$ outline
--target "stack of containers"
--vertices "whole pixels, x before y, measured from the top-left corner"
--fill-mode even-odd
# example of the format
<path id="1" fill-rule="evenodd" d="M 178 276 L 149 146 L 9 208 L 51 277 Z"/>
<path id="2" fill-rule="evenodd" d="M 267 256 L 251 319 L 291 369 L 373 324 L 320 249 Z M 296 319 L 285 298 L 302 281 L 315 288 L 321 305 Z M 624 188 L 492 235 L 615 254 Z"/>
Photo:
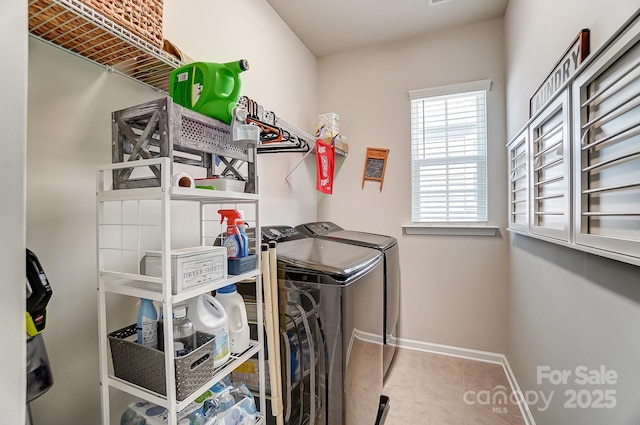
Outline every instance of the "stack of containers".
<path id="1" fill-rule="evenodd" d="M 317 120 L 318 129 L 320 129 L 319 138 L 324 139 L 329 139 L 339 133 L 339 115 L 335 113 L 326 113 L 324 114 L 318 115 Z"/>

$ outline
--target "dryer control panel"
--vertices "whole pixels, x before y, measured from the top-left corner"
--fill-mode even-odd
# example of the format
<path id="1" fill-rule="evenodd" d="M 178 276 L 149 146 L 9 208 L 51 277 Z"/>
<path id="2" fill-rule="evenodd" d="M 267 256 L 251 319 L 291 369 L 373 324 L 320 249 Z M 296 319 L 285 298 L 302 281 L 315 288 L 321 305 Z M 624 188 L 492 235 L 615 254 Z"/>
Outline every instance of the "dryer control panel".
<path id="1" fill-rule="evenodd" d="M 282 242 L 300 239 L 307 237 L 292 227 L 288 226 L 281 225 L 279 226 L 265 226 L 261 228 L 262 238 L 264 242 L 274 241 L 278 242 Z"/>
<path id="2" fill-rule="evenodd" d="M 345 230 L 333 222 L 311 222 L 295 227 L 300 231 L 313 237 L 318 236 L 325 236 L 331 233 L 343 230 Z"/>

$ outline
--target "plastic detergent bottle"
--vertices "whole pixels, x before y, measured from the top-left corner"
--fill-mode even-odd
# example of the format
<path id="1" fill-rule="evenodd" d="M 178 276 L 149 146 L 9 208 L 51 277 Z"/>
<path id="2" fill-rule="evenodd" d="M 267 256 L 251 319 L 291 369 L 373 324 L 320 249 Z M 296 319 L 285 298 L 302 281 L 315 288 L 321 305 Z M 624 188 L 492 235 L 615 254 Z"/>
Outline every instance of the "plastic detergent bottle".
<path id="1" fill-rule="evenodd" d="M 188 317 L 194 324 L 197 330 L 202 334 L 207 335 L 207 339 L 214 338 L 214 367 L 218 367 L 225 363 L 230 357 L 229 329 L 228 324 L 228 316 L 223 306 L 212 296 L 208 294 L 203 294 L 198 297 L 191 299 L 188 310 Z"/>
<path id="2" fill-rule="evenodd" d="M 249 346 L 250 336 L 250 332 L 247 319 L 246 308 L 242 296 L 237 292 L 235 283 L 216 290 L 216 298 L 224 308 L 229 318 L 229 330 L 230 348 L 231 352 L 235 354 L 244 352 Z"/>
<path id="3" fill-rule="evenodd" d="M 227 221 L 226 234 L 223 244 L 227 249 L 227 254 L 228 258 L 241 257 L 246 256 L 244 251 L 246 251 L 243 237 L 241 236 L 240 231 L 237 226 L 237 221 L 241 219 L 240 213 L 236 210 L 230 209 L 222 209 L 217 211 L 221 216 L 221 224 L 226 217 Z"/>
<path id="4" fill-rule="evenodd" d="M 174 349 L 176 352 L 176 356 L 184 355 L 192 351 L 197 348 L 196 337 L 196 328 L 192 321 L 187 317 L 185 305 L 175 306 L 174 312 L 173 327 Z"/>
<path id="5" fill-rule="evenodd" d="M 237 61 L 222 63 L 197 62 L 188 64 L 171 72 L 169 92 L 173 100 L 178 104 L 224 122 L 230 125 L 233 115 L 233 109 L 236 105 L 239 97 L 241 84 L 239 75 L 250 68 L 247 60 L 242 59 Z"/>
<path id="6" fill-rule="evenodd" d="M 239 211 L 240 219 L 235 223 L 237 223 L 236 227 L 238 228 L 239 234 L 242 239 L 243 250 L 242 257 L 245 257 L 249 255 L 249 241 L 248 236 L 246 233 L 246 224 L 244 218 L 244 211 Z"/>
<path id="7" fill-rule="evenodd" d="M 152 300 L 141 298 L 137 316 L 137 342 L 147 347 L 156 349 L 158 344 L 157 325 L 157 312 Z"/>

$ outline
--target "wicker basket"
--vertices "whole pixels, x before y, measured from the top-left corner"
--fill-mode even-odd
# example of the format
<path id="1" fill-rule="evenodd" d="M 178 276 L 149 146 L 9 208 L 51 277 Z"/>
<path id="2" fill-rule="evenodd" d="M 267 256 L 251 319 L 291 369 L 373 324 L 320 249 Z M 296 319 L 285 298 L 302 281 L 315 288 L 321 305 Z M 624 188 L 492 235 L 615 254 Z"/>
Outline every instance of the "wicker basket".
<path id="1" fill-rule="evenodd" d="M 96 27 L 86 25 L 64 6 L 56 4 L 51 0 L 37 0 L 29 5 L 29 26 L 31 32 L 64 47 L 69 44 L 76 45 L 82 43 L 82 37 L 87 38 L 84 47 L 88 50 L 80 53 L 91 58 L 92 51 L 101 52 L 123 48 L 105 31 Z M 76 0 L 77 3 L 82 3 L 104 17 L 157 47 L 161 49 L 163 44 L 162 30 L 163 26 L 162 18 L 163 8 L 162 0 Z"/>
<path id="2" fill-rule="evenodd" d="M 122 379 L 160 394 L 166 395 L 165 354 L 161 351 L 147 347 L 130 340 L 136 333 L 136 323 L 108 334 L 109 338 L 115 376 Z M 209 339 L 205 342 L 204 335 L 198 334 L 198 344 L 204 343 L 187 355 L 175 359 L 176 399 L 182 401 L 212 378 L 214 374 L 214 339 Z"/>
<path id="3" fill-rule="evenodd" d="M 162 33 L 163 25 L 163 4 L 162 0 L 79 0 L 111 20 L 135 34 L 147 40 L 158 47 L 162 47 L 163 43 L 163 37 Z"/>

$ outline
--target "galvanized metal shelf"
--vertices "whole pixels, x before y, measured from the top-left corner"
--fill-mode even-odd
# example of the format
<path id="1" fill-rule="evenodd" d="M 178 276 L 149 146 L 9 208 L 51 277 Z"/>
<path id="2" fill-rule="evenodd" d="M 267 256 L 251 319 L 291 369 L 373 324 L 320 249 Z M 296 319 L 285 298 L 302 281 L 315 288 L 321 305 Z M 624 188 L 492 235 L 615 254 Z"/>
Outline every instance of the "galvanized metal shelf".
<path id="1" fill-rule="evenodd" d="M 169 96 L 151 101 L 112 113 L 112 159 L 114 163 L 138 163 L 142 160 L 157 157 L 168 157 L 171 161 L 170 167 L 176 162 L 207 168 L 207 175 L 220 174 L 224 176 L 232 176 L 246 182 L 245 192 L 250 193 L 257 193 L 256 175 L 256 141 L 238 140 L 232 141 L 232 126 L 183 107 L 173 102 Z M 132 168 L 114 169 L 114 186 L 119 189 L 125 189 L 161 186 L 158 164 L 149 167 L 153 172 L 153 176 L 141 178 L 132 175 Z M 220 173 L 215 172 L 216 155 L 226 168 Z M 237 122 L 234 111 L 233 123 Z"/>
<path id="2" fill-rule="evenodd" d="M 119 25 L 77 0 L 29 0 L 29 33 L 33 37 L 100 65 L 109 70 L 131 78 L 158 90 L 168 92 L 170 74 L 173 69 L 182 66 L 182 62 L 173 56 Z"/>

